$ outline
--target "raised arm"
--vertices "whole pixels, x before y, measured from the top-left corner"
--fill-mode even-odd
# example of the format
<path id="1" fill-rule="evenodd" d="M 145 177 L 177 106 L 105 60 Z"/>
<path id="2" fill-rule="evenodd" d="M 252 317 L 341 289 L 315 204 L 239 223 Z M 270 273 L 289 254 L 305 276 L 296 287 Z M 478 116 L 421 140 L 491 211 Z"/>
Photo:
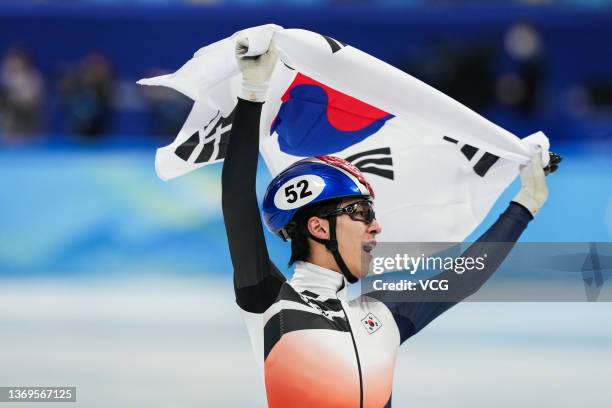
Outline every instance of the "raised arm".
<path id="1" fill-rule="evenodd" d="M 275 300 L 281 285 L 286 280 L 269 258 L 263 231 L 256 194 L 256 175 L 258 159 L 259 129 L 261 111 L 267 88 L 267 83 L 275 63 L 276 58 L 273 51 L 258 57 L 242 57 L 249 46 L 245 39 L 237 42 L 237 60 L 243 75 L 242 89 L 236 108 L 222 173 L 222 207 L 228 241 L 234 272 L 234 285 L 237 304 L 245 311 L 252 313 L 263 313 Z"/>
<path id="2" fill-rule="evenodd" d="M 497 221 L 460 256 L 475 258 L 488 254 L 484 269 L 463 274 L 459 274 L 452 270 L 442 272 L 431 279 L 448 280 L 448 291 L 442 292 L 415 292 L 415 301 L 399 302 L 391 300 L 398 295 L 387 292 L 373 292 L 368 295 L 385 303 L 392 313 L 398 326 L 402 342 L 417 333 L 437 317 L 448 309 L 467 297 L 477 292 L 499 267 L 533 217 L 545 201 L 548 195 L 541 160 L 538 153 L 533 159 L 531 163 L 521 169 L 521 190 Z M 435 300 L 440 297 L 440 301 Z"/>

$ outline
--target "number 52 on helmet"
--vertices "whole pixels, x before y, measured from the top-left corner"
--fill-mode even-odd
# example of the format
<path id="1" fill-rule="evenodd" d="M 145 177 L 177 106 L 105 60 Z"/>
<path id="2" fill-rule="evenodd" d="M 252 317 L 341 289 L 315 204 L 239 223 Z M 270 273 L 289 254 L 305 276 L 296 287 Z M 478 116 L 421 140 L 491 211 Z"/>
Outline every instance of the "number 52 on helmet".
<path id="1" fill-rule="evenodd" d="M 358 169 L 348 161 L 332 156 L 319 156 L 301 160 L 291 165 L 276 176 L 269 185 L 264 196 L 263 205 L 263 214 L 264 222 L 269 230 L 285 240 L 289 238 L 285 228 L 293 218 L 297 211 L 304 206 L 330 200 L 348 197 L 359 197 L 374 198 L 375 195 L 373 189 Z"/>

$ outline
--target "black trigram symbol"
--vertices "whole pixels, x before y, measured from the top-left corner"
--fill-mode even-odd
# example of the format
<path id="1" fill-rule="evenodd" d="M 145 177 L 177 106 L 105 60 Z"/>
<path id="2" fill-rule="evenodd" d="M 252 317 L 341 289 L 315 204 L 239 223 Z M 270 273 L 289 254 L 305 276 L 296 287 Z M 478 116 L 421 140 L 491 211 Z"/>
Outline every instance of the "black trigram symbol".
<path id="1" fill-rule="evenodd" d="M 391 154 L 391 150 L 388 146 L 384 148 L 375 149 L 351 155 L 345 159 L 350 162 L 358 168 L 363 173 L 370 173 L 392 180 L 394 179 L 393 164 Z"/>
<path id="2" fill-rule="evenodd" d="M 187 162 L 197 163 L 201 163 L 223 159 L 225 156 L 226 152 L 235 111 L 235 108 L 228 117 L 222 117 L 219 111 L 212 120 L 202 128 L 197 131 L 179 146 L 175 149 L 175 153 L 178 157 Z"/>
<path id="3" fill-rule="evenodd" d="M 490 169 L 497 161 L 499 157 L 488 152 L 485 152 L 483 155 L 476 163 L 473 167 L 474 172 L 481 177 L 484 177 Z M 475 155 L 479 149 L 470 145 L 466 144 L 461 147 L 460 151 L 467 159 L 469 162 Z M 443 139 L 444 140 L 454 144 L 458 144 L 458 141 L 447 136 L 444 136 Z"/>
<path id="4" fill-rule="evenodd" d="M 323 35 L 322 36 L 326 41 L 329 45 L 331 47 L 332 53 L 335 53 L 345 47 L 347 44 L 344 43 L 327 36 Z"/>

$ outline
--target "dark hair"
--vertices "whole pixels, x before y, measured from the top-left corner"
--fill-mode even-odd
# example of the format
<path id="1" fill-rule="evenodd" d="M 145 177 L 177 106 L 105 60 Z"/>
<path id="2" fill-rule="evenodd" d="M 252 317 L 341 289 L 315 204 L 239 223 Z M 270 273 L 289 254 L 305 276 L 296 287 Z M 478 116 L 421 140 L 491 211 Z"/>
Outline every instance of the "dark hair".
<path id="1" fill-rule="evenodd" d="M 308 228 L 308 220 L 314 216 L 321 216 L 333 211 L 337 208 L 342 199 L 332 199 L 303 207 L 298 210 L 289 224 L 286 228 L 291 240 L 291 256 L 289 262 L 289 267 L 297 261 L 307 261 L 311 255 Z"/>

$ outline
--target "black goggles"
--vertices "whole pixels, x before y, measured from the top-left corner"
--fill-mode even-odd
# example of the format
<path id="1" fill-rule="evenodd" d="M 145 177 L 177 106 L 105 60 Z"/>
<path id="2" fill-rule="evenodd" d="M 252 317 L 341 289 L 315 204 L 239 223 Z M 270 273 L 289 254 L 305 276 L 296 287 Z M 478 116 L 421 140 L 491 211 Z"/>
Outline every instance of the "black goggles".
<path id="1" fill-rule="evenodd" d="M 368 200 L 362 200 L 337 209 L 327 214 L 322 216 L 322 218 L 327 218 L 341 215 L 346 214 L 353 220 L 362 222 L 368 225 L 372 223 L 375 218 L 375 214 L 372 201 Z"/>

